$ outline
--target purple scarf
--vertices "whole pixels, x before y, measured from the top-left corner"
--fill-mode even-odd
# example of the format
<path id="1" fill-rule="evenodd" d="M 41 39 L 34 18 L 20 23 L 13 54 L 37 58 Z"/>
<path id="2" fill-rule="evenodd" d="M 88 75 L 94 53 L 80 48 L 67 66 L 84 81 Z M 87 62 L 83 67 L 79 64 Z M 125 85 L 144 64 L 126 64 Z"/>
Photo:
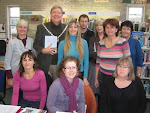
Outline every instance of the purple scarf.
<path id="1" fill-rule="evenodd" d="M 65 90 L 65 93 L 68 97 L 69 95 L 69 101 L 68 112 L 73 112 L 75 109 L 77 112 L 77 102 L 75 93 L 78 87 L 79 83 L 79 78 L 77 77 L 74 78 L 72 83 L 70 84 L 65 75 L 63 74 L 60 78 L 61 83 Z"/>

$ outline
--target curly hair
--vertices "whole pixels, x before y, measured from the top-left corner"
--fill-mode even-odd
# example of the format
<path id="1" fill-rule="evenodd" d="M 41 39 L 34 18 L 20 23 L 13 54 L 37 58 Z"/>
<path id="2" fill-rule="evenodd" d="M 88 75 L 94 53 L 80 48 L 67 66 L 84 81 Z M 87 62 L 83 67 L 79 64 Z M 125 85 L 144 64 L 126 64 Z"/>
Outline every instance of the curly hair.
<path id="1" fill-rule="evenodd" d="M 35 70 L 40 68 L 39 67 L 36 61 L 37 61 L 36 57 L 32 52 L 31 50 L 24 52 L 21 56 L 20 63 L 19 64 L 20 76 L 21 78 L 24 72 L 25 72 L 24 68 L 22 64 L 23 59 L 25 59 L 28 55 L 28 57 L 33 59 L 35 63 L 33 66 L 34 71 Z"/>
<path id="2" fill-rule="evenodd" d="M 81 67 L 79 59 L 72 56 L 69 56 L 65 57 L 63 60 L 62 58 L 61 64 L 60 62 L 58 69 L 57 67 L 56 75 L 59 77 L 63 76 L 61 75 L 64 74 L 63 69 L 64 69 L 67 62 L 72 62 L 72 61 L 76 63 L 77 71 L 77 76 L 80 76 L 81 75 L 80 68 Z"/>

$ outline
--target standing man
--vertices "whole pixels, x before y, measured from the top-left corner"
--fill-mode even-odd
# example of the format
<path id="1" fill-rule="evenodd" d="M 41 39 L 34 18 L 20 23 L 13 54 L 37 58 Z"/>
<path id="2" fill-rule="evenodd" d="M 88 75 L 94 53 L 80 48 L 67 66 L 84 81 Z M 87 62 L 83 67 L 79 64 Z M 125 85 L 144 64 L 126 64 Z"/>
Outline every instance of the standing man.
<path id="1" fill-rule="evenodd" d="M 37 61 L 39 65 L 44 72 L 46 77 L 47 85 L 48 90 L 52 82 L 52 77 L 53 79 L 53 80 L 57 78 L 55 74 L 55 73 L 57 69 L 57 65 L 58 55 L 56 51 L 58 49 L 56 48 L 51 48 L 52 44 L 50 43 L 48 47 L 45 48 L 45 36 L 57 36 L 57 47 L 58 47 L 60 41 L 64 39 L 65 35 L 65 31 L 67 27 L 63 24 L 61 22 L 63 14 L 63 11 L 61 7 L 56 5 L 54 6 L 53 6 L 50 12 L 51 20 L 52 21 L 44 24 L 42 24 L 37 26 L 37 28 L 35 40 L 33 46 L 35 50 L 36 50 L 38 54 L 37 57 Z M 50 69 L 50 74 L 49 72 Z"/>
<path id="2" fill-rule="evenodd" d="M 81 32 L 81 37 L 87 41 L 89 47 L 89 41 L 90 37 L 94 36 L 94 32 L 92 30 L 88 29 L 89 22 L 89 18 L 86 14 L 82 14 L 82 16 L 81 14 L 78 20 L 79 24 L 80 24 Z"/>

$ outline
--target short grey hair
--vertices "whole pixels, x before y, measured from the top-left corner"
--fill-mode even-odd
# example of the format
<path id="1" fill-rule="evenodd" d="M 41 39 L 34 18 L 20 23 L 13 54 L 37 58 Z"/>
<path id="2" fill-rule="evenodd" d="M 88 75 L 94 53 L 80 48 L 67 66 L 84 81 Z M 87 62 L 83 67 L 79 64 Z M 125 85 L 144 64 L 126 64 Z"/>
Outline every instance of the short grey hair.
<path id="1" fill-rule="evenodd" d="M 59 5 L 55 5 L 51 8 L 50 13 L 51 14 L 53 10 L 59 8 L 61 11 L 63 15 L 63 11 L 62 7 L 58 6 Z"/>
<path id="2" fill-rule="evenodd" d="M 28 22 L 29 21 L 27 21 L 23 19 L 22 19 L 20 20 L 19 20 L 16 26 L 16 30 L 20 25 L 26 25 L 27 27 L 28 30 L 28 25 L 29 27 Z"/>

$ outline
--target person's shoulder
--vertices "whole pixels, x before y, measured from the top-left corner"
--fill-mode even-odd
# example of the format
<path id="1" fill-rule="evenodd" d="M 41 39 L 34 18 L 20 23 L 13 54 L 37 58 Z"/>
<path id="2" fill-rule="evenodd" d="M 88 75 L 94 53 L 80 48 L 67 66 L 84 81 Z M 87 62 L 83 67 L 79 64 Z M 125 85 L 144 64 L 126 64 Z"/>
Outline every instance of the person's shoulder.
<path id="1" fill-rule="evenodd" d="M 37 27 L 40 28 L 44 28 L 43 24 L 39 24 Z M 50 22 L 46 22 L 48 23 L 44 23 L 45 26 L 49 26 L 50 24 Z"/>
<path id="2" fill-rule="evenodd" d="M 60 79 L 61 78 L 57 78 L 57 79 L 53 81 L 52 85 L 49 87 L 60 87 L 61 84 Z"/>
<path id="3" fill-rule="evenodd" d="M 94 31 L 88 28 L 87 30 L 90 34 L 94 34 Z"/>
<path id="4" fill-rule="evenodd" d="M 44 72 L 42 70 L 38 69 L 35 70 L 36 75 L 41 76 L 45 76 Z"/>
<path id="5" fill-rule="evenodd" d="M 83 80 L 79 78 L 79 84 L 83 85 Z"/>
<path id="6" fill-rule="evenodd" d="M 62 42 L 61 40 L 59 44 L 64 44 L 65 42 L 65 40 L 62 40 Z"/>
<path id="7" fill-rule="evenodd" d="M 19 70 L 14 73 L 14 77 L 18 77 L 16 78 L 20 77 L 20 70 Z"/>
<path id="8" fill-rule="evenodd" d="M 61 25 L 64 29 L 66 26 L 66 25 L 62 23 L 61 24 Z"/>
<path id="9" fill-rule="evenodd" d="M 87 41 L 86 40 L 82 38 L 82 40 L 83 44 L 87 44 Z"/>
<path id="10" fill-rule="evenodd" d="M 127 41 L 125 38 L 119 37 L 119 41 L 123 41 L 121 42 Z"/>
<path id="11" fill-rule="evenodd" d="M 103 80 L 104 84 L 109 84 L 113 83 L 115 79 L 112 75 L 107 75 L 109 76 L 105 77 L 104 82 Z"/>
<path id="12" fill-rule="evenodd" d="M 29 37 L 27 37 L 28 40 L 33 41 L 33 39 Z"/>

